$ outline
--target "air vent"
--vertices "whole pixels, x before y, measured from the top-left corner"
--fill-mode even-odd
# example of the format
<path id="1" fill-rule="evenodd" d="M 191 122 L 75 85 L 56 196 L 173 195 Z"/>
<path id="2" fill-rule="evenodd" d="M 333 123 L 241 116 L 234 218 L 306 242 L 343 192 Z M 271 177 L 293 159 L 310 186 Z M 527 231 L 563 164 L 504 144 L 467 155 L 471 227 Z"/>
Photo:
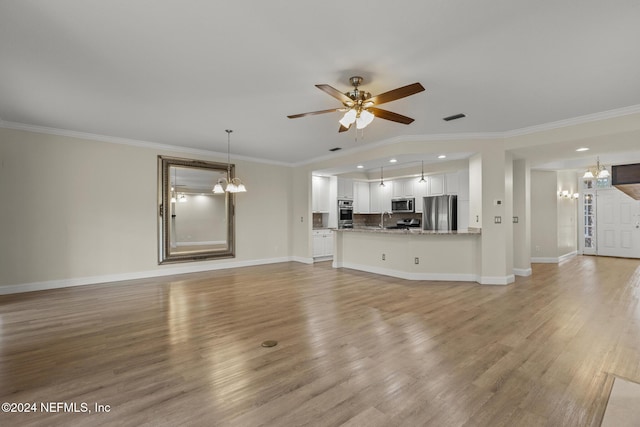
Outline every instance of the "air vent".
<path id="1" fill-rule="evenodd" d="M 460 114 L 457 114 L 443 118 L 444 121 L 450 121 L 466 117 L 466 115 L 462 113 L 458 113 Z"/>
<path id="2" fill-rule="evenodd" d="M 341 147 L 336 147 L 329 150 L 329 151 L 333 152 L 341 150 Z"/>

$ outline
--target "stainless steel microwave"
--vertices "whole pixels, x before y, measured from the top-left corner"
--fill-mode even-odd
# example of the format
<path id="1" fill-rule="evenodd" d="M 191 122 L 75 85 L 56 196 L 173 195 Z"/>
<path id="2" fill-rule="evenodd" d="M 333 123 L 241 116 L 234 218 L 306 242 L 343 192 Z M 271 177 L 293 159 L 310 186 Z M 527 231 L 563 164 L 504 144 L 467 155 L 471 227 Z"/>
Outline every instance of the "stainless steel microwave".
<path id="1" fill-rule="evenodd" d="M 395 198 L 391 200 L 391 209 L 393 213 L 415 213 L 415 198 Z"/>

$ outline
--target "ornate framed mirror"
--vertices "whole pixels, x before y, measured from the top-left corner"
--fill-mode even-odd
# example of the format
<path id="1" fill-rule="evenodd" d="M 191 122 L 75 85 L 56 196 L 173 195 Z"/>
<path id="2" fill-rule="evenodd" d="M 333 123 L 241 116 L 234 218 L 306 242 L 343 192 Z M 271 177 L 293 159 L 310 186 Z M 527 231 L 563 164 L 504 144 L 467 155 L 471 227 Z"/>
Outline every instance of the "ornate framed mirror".
<path id="1" fill-rule="evenodd" d="M 212 190 L 216 183 L 223 179 L 233 178 L 235 166 L 220 163 L 162 156 L 158 156 L 158 208 L 159 264 L 195 261 L 222 258 L 230 258 L 235 256 L 234 237 L 234 195 L 227 192 L 215 195 Z"/>

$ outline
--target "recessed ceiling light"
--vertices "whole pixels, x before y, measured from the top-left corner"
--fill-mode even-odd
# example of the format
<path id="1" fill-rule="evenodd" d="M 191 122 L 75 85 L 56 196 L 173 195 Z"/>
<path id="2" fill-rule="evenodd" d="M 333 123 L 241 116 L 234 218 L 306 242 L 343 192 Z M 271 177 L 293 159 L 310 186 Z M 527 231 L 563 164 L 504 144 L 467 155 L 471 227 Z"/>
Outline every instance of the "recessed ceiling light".
<path id="1" fill-rule="evenodd" d="M 446 158 L 446 155 L 439 155 L 438 157 L 439 159 L 443 159 Z"/>
<path id="2" fill-rule="evenodd" d="M 365 167 L 362 165 L 357 165 L 357 168 L 360 169 L 361 169 Z"/>
<path id="3" fill-rule="evenodd" d="M 581 147 L 576 149 L 577 152 L 587 151 L 590 149 L 587 147 Z"/>
<path id="4" fill-rule="evenodd" d="M 397 159 L 393 158 L 388 162 L 392 163 L 396 163 L 397 161 Z"/>

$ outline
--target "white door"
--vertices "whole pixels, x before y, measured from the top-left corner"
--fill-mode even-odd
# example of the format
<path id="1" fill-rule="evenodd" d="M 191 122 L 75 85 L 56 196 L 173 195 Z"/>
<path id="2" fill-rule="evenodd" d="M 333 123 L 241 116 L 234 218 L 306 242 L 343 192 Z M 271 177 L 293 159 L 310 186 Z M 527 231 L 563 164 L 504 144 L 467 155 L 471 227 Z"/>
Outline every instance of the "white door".
<path id="1" fill-rule="evenodd" d="M 640 258 L 640 201 L 631 198 L 619 190 L 614 188 L 606 190 L 599 190 L 597 194 L 597 255 L 633 258 Z"/>

